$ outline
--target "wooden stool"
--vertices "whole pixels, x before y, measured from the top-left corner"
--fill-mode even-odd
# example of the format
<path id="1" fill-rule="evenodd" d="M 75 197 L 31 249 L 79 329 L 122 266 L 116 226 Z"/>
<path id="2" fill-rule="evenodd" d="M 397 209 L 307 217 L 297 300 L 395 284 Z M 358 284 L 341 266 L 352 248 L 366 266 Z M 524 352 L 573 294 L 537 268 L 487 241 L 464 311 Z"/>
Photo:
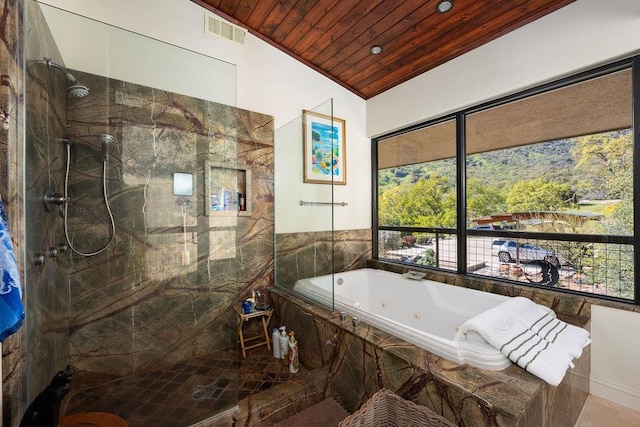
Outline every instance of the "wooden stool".
<path id="1" fill-rule="evenodd" d="M 271 344 L 270 346 L 268 327 L 273 311 L 271 308 L 263 310 L 252 310 L 250 313 L 244 314 L 240 305 L 234 305 L 234 309 L 239 317 L 238 330 L 239 338 L 239 342 L 241 346 L 242 354 L 243 358 L 246 358 L 246 350 L 258 347 L 264 345 L 266 345 L 269 350 L 271 350 Z M 258 335 L 248 338 L 244 338 L 243 330 L 242 329 L 244 322 L 257 317 L 261 317 L 263 330 L 263 335 Z M 249 346 L 244 343 L 258 339 L 262 340 Z"/>
<path id="2" fill-rule="evenodd" d="M 84 427 L 88 426 L 103 427 L 128 427 L 128 423 L 120 417 L 114 414 L 103 412 L 86 412 L 84 413 L 78 413 L 65 416 L 60 419 L 60 427 Z"/>

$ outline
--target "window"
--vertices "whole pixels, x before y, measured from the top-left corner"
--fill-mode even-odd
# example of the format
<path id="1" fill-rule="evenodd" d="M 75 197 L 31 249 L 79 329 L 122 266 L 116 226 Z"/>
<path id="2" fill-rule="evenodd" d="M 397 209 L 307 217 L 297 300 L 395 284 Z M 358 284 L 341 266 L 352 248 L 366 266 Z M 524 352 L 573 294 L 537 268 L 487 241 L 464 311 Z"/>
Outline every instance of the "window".
<path id="1" fill-rule="evenodd" d="M 456 192 L 456 131 L 455 120 L 449 119 L 382 141 L 378 145 L 378 253 L 385 259 L 453 270 L 457 269 L 456 246 L 456 227 L 457 215 Z"/>
<path id="2" fill-rule="evenodd" d="M 454 117 L 430 123 L 374 141 L 377 164 L 377 257 L 391 261 L 452 270 L 465 274 L 481 276 L 626 301 L 636 301 L 638 296 L 634 286 L 634 156 L 632 59 L 460 112 Z M 457 123 L 465 131 L 464 136 L 456 133 Z M 464 159 L 456 153 L 464 146 Z M 467 249 L 458 254 L 458 247 Z"/>

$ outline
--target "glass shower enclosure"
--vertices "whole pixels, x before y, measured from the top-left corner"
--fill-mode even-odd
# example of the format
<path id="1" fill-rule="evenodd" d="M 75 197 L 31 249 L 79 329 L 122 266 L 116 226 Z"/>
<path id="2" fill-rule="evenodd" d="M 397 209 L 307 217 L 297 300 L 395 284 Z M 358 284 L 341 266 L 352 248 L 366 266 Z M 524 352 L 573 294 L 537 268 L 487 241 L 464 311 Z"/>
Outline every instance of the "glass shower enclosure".
<path id="1" fill-rule="evenodd" d="M 263 208 L 252 202 L 264 186 L 254 184 L 251 198 L 251 170 L 246 166 L 253 138 L 238 124 L 248 113 L 236 109 L 236 66 L 29 0 L 25 3 L 25 118 L 26 134 L 24 160 L 25 266 L 26 337 L 26 401 L 30 403 L 58 371 L 70 363 L 76 372 L 68 412 L 103 411 L 126 415 L 130 425 L 189 425 L 238 407 L 237 317 L 232 307 L 261 263 L 240 263 L 237 254 L 257 248 L 247 246 L 246 233 L 258 220 L 251 213 Z M 262 169 L 272 165 L 252 165 L 254 177 L 264 175 Z M 272 118 L 253 114 L 252 119 L 272 123 Z"/>
<path id="2" fill-rule="evenodd" d="M 341 202 L 334 200 L 334 186 L 344 183 L 346 170 L 344 122 L 333 118 L 333 99 L 329 99 L 320 105 L 308 110 L 292 121 L 278 128 L 275 133 L 275 263 L 275 285 L 305 299 L 309 299 L 333 310 L 333 276 L 335 269 L 334 207 Z M 310 278 L 320 278 L 316 282 L 322 285 L 310 285 Z"/>

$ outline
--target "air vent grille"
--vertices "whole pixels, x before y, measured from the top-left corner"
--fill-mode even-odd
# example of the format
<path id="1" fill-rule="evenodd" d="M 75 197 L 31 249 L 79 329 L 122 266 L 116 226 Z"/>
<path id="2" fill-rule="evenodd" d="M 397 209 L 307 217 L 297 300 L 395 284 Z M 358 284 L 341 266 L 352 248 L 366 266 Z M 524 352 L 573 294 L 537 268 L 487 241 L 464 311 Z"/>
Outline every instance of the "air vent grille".
<path id="1" fill-rule="evenodd" d="M 224 20 L 217 16 L 209 13 L 205 13 L 205 33 L 210 34 L 244 45 L 247 31 L 244 29 L 225 20 Z"/>

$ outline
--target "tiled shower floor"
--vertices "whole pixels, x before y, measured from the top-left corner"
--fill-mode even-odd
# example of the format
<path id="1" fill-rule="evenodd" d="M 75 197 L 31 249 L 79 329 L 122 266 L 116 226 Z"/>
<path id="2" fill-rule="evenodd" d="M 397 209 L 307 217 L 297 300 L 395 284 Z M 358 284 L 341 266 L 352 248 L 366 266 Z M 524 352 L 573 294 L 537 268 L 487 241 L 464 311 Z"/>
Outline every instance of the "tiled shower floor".
<path id="1" fill-rule="evenodd" d="M 120 378 L 100 377 L 79 371 L 71 385 L 72 390 L 68 397 L 67 414 L 91 411 L 101 411 L 114 413 L 125 419 L 131 427 L 186 427 L 208 418 L 237 404 L 239 400 L 287 380 L 292 376 L 287 368 L 263 346 L 247 352 L 247 358 L 238 360 L 238 351 L 228 351 L 176 364 L 163 370 L 143 372 Z"/>

